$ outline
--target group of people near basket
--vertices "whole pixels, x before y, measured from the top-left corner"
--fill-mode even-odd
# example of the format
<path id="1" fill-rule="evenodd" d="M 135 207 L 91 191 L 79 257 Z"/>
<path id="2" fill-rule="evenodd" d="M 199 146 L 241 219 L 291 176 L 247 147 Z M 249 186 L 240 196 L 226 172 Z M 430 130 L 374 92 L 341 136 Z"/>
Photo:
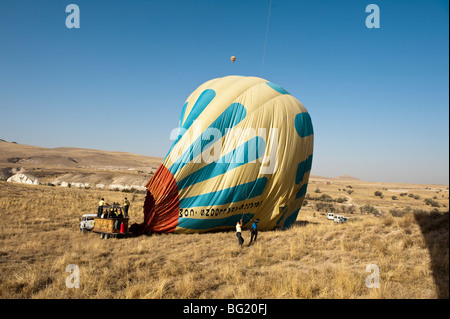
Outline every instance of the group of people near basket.
<path id="1" fill-rule="evenodd" d="M 250 246 L 254 240 L 256 243 L 258 230 L 257 226 L 259 221 L 259 219 L 256 219 L 253 223 L 250 229 L 251 234 L 251 238 L 249 243 L 248 246 Z M 241 218 L 237 223 L 236 226 L 236 237 L 237 235 L 239 245 L 242 246 L 244 242 L 244 238 L 242 236 L 242 230 L 243 222 Z"/>
<path id="2" fill-rule="evenodd" d="M 100 218 L 128 218 L 128 212 L 130 204 L 130 203 L 125 196 L 123 207 L 123 211 L 122 212 L 122 208 L 119 203 L 114 202 L 113 205 L 110 205 L 104 201 L 104 197 L 99 201 L 98 208 L 97 217 Z M 105 209 L 104 209 L 107 205 L 109 207 Z"/>
<path id="3" fill-rule="evenodd" d="M 125 196 L 123 207 L 123 211 L 119 204 L 114 202 L 113 205 L 110 205 L 104 201 L 103 197 L 99 202 L 98 207 L 98 211 L 97 216 L 100 218 L 128 218 L 128 211 L 130 204 Z M 258 225 L 259 219 L 254 220 L 252 225 L 250 229 L 251 235 L 250 241 L 248 245 L 249 247 L 252 243 L 252 242 L 257 240 L 258 229 Z M 239 245 L 242 246 L 245 240 L 242 236 L 242 231 L 243 221 L 241 218 L 236 225 L 236 237 L 237 235 Z M 109 206 L 109 208 L 104 209 L 105 206 Z"/>

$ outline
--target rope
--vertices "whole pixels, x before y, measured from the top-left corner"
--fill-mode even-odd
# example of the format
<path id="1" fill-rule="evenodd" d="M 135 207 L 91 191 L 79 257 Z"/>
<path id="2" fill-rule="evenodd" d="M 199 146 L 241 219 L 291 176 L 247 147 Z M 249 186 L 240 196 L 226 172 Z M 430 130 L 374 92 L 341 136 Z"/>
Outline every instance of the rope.
<path id="1" fill-rule="evenodd" d="M 261 70 L 261 74 L 262 76 L 264 66 L 265 52 L 266 54 L 267 41 L 268 37 L 269 25 L 270 20 L 271 6 L 272 0 L 270 0 L 268 15 L 266 29 L 265 39 L 264 46 L 262 61 Z"/>

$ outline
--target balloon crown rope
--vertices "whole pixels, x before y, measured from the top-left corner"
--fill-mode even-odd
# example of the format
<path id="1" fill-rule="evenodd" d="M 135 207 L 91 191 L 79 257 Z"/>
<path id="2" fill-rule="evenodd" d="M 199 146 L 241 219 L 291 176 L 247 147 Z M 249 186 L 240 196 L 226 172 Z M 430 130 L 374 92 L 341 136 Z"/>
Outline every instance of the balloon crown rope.
<path id="1" fill-rule="evenodd" d="M 272 0 L 270 0 L 268 12 L 266 27 L 265 38 L 264 42 L 262 58 L 260 75 L 261 77 L 263 73 L 265 59 L 267 44 L 268 40 L 269 26 L 270 21 L 271 9 Z M 231 56 L 230 59 L 233 64 L 236 60 L 236 56 Z"/>

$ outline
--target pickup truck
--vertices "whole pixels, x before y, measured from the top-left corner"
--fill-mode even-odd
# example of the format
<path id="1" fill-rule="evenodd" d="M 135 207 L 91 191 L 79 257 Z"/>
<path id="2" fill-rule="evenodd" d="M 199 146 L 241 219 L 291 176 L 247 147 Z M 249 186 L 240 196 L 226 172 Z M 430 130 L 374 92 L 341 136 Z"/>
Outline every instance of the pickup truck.
<path id="1" fill-rule="evenodd" d="M 347 221 L 347 218 L 341 215 L 335 215 L 334 218 L 334 222 L 339 223 L 343 223 Z"/>
<path id="2" fill-rule="evenodd" d="M 94 220 L 97 216 L 97 214 L 85 214 L 81 217 L 80 222 L 80 227 L 79 225 L 80 231 L 82 231 L 84 233 L 88 231 L 91 231 L 94 227 Z"/>

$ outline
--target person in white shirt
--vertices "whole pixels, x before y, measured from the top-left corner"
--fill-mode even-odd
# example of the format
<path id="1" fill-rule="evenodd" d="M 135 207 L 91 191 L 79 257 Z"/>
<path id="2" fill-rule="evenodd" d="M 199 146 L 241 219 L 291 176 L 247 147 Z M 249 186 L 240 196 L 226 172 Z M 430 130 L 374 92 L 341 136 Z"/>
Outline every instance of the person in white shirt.
<path id="1" fill-rule="evenodd" d="M 242 233 L 242 224 L 243 226 L 242 218 L 241 220 L 237 222 L 236 227 L 236 235 L 238 238 L 238 242 L 240 246 L 242 246 L 244 242 L 244 240 L 241 233 Z"/>
<path id="2" fill-rule="evenodd" d="M 103 213 L 103 206 L 105 206 L 105 203 L 104 198 L 101 198 L 101 199 L 98 204 L 98 210 L 97 217 L 99 217 L 100 218 Z"/>

